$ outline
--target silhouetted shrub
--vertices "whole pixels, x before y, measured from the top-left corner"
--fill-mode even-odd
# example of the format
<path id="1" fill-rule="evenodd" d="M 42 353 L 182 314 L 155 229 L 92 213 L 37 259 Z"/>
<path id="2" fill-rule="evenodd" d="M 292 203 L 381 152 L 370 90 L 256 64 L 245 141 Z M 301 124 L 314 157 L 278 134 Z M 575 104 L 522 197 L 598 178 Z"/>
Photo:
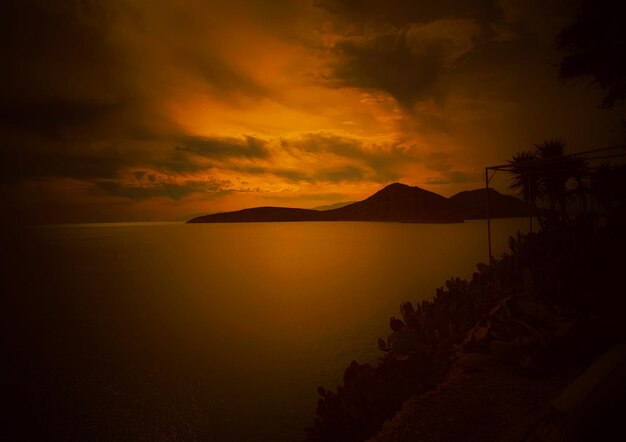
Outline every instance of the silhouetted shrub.
<path id="1" fill-rule="evenodd" d="M 321 397 L 318 402 L 314 424 L 307 431 L 307 441 L 359 441 L 373 436 L 385 420 L 391 417 L 405 400 L 436 385 L 456 358 L 464 352 L 491 353 L 497 358 L 536 372 L 561 369 L 574 361 L 585 360 L 618 340 L 626 337 L 626 329 L 622 317 L 626 309 L 621 271 L 626 268 L 624 231 L 595 231 L 585 224 L 570 221 L 563 229 L 515 236 L 509 239 L 509 251 L 490 265 L 479 264 L 470 281 L 454 277 L 445 282 L 445 287 L 438 288 L 432 301 L 425 300 L 415 306 L 408 301 L 400 305 L 402 320 L 391 317 L 390 322 L 391 333 L 386 339 L 378 338 L 378 347 L 383 353 L 376 366 L 352 362 L 344 373 L 343 384 L 334 393 L 318 387 Z"/>

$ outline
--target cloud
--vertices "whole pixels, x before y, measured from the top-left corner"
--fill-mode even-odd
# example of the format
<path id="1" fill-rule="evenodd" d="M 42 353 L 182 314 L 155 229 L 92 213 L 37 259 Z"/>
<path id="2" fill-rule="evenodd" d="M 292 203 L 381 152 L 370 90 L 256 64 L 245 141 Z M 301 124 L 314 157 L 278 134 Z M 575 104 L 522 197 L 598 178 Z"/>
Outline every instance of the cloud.
<path id="1" fill-rule="evenodd" d="M 231 156 L 211 159 L 211 166 L 229 173 L 241 174 L 249 179 L 257 178 L 270 182 L 278 181 L 293 184 L 330 184 L 368 182 L 386 183 L 402 176 L 404 167 L 420 161 L 412 154 L 411 147 L 400 142 L 391 142 L 375 143 L 367 140 L 325 132 L 303 133 L 292 137 L 271 138 L 262 142 L 266 153 L 252 156 L 234 149 Z M 191 155 L 195 150 L 189 152 L 178 149 L 175 154 Z M 237 142 L 237 149 L 244 149 L 242 142 Z"/>
<path id="2" fill-rule="evenodd" d="M 2 126 L 4 130 L 20 131 L 48 136 L 60 137 L 68 129 L 89 126 L 108 119 L 128 106 L 134 107 L 139 97 L 133 93 L 127 77 L 128 64 L 124 59 L 124 53 L 113 44 L 111 36 L 114 26 L 113 2 L 63 0 L 52 2 L 42 0 L 10 1 L 3 11 L 0 50 L 3 54 L 3 79 L 0 83 Z"/>
<path id="3" fill-rule="evenodd" d="M 238 158 L 267 158 L 269 154 L 265 141 L 251 136 L 245 136 L 243 140 L 235 138 L 217 137 L 190 137 L 184 137 L 181 141 L 181 145 L 176 147 L 176 150 L 181 151 L 188 152 L 211 159 Z"/>
<path id="4" fill-rule="evenodd" d="M 320 132 L 318 133 L 307 133 L 286 143 L 286 149 L 297 155 L 308 154 L 324 154 L 348 161 L 350 164 L 334 172 L 327 170 L 317 175 L 317 179 L 324 177 L 330 178 L 334 176 L 341 179 L 366 180 L 383 183 L 400 177 L 402 167 L 410 163 L 419 161 L 412 154 L 410 146 L 404 145 L 402 141 L 392 143 L 367 145 L 361 140 L 355 138 Z"/>
<path id="5" fill-rule="evenodd" d="M 388 93 L 406 110 L 411 110 L 416 102 L 434 97 L 439 98 L 445 95 L 446 90 L 441 80 L 447 73 L 456 69 L 458 62 L 475 47 L 481 33 L 481 28 L 475 20 L 467 18 L 448 18 L 444 17 L 424 23 L 407 23 L 400 27 L 382 24 L 338 37 L 333 47 L 334 56 L 329 63 L 329 71 L 326 75 L 329 85 L 336 87 L 351 87 L 371 91 L 382 91 Z"/>
<path id="6" fill-rule="evenodd" d="M 554 32 L 566 22 L 574 9 L 573 4 L 564 0 L 518 2 L 514 0 L 489 0 L 481 1 L 443 0 L 436 2 L 425 2 L 410 0 L 392 0 L 385 2 L 373 0 L 317 0 L 314 5 L 328 12 L 332 24 L 327 27 L 330 51 L 324 76 L 332 87 L 346 87 L 387 93 L 397 101 L 407 115 L 419 120 L 423 117 L 414 109 L 417 103 L 434 99 L 440 104 L 449 96 L 472 92 L 485 86 L 476 84 L 476 80 L 516 75 L 522 72 L 501 72 L 508 66 L 533 62 L 546 63 L 545 55 L 546 43 L 553 46 Z M 448 123 L 443 121 L 440 126 L 448 129 Z M 469 87 L 459 90 L 458 83 Z"/>
<path id="7" fill-rule="evenodd" d="M 143 210 L 152 209 L 151 215 L 236 209 L 264 202 L 275 194 L 298 201 L 337 193 L 359 199 L 382 184 L 398 180 L 421 185 L 463 187 L 484 164 L 498 163 L 543 137 L 563 136 L 576 141 L 572 149 L 604 144 L 619 118 L 595 111 L 597 98 L 559 88 L 556 78 L 553 35 L 575 15 L 574 3 L 563 0 L 533 1 L 497 0 L 442 0 L 435 2 L 408 0 L 275 0 L 271 2 L 202 0 L 140 2 L 132 0 L 8 0 L 0 18 L 0 49 L 4 55 L 0 95 L 0 161 L 3 167 L 2 186 L 9 184 L 8 198 L 28 214 L 68 210 L 66 220 L 127 218 L 144 219 Z"/>
<path id="8" fill-rule="evenodd" d="M 397 26 L 405 25 L 411 23 L 421 23 L 445 17 L 470 17 L 485 21 L 489 21 L 500 16 L 501 12 L 497 1 L 491 0 L 476 0 L 469 2 L 465 0 L 442 0 L 435 2 L 408 0 L 389 0 L 385 1 L 373 0 L 314 0 L 314 5 L 330 12 L 346 22 L 353 23 L 386 23 Z"/>
<path id="9" fill-rule="evenodd" d="M 427 155 L 423 163 L 431 170 L 442 172 L 448 172 L 452 167 L 453 158 L 450 154 L 442 152 L 434 152 Z"/>
<path id="10" fill-rule="evenodd" d="M 50 138 L 60 138 L 64 129 L 91 124 L 119 110 L 120 104 L 116 103 L 99 102 L 94 100 L 87 100 L 50 99 L 37 102 L 8 104 L 4 102 L 0 107 L 0 130 L 35 133 Z"/>
<path id="11" fill-rule="evenodd" d="M 454 171 L 445 172 L 440 175 L 441 176 L 428 178 L 425 184 L 434 185 L 462 184 L 469 183 L 476 183 L 481 182 L 483 177 L 481 173 L 468 173 L 454 170 Z"/>
<path id="12" fill-rule="evenodd" d="M 397 164 L 403 161 L 409 161 L 411 157 L 409 149 L 403 145 L 401 141 L 384 145 L 374 144 L 368 146 L 360 139 L 323 132 L 317 132 L 304 134 L 298 138 L 291 140 L 287 143 L 288 149 L 295 149 L 298 151 L 308 153 L 327 153 L 357 161 L 361 161 L 373 168 L 378 169 L 383 167 Z"/>
<path id="13" fill-rule="evenodd" d="M 370 173 L 362 168 L 354 166 L 344 166 L 338 167 L 323 168 L 316 170 L 305 172 L 294 169 L 269 168 L 264 170 L 267 173 L 285 179 L 289 182 L 296 183 L 321 184 L 336 184 L 348 182 L 361 181 L 371 178 Z"/>
<path id="14" fill-rule="evenodd" d="M 104 190 L 108 194 L 119 196 L 133 200 L 142 200 L 161 197 L 164 197 L 176 200 L 192 195 L 197 194 L 201 195 L 204 199 L 213 199 L 221 197 L 229 193 L 234 192 L 229 181 L 222 181 L 209 178 L 204 180 L 189 180 L 180 182 L 170 181 L 159 179 L 129 183 L 121 182 L 117 180 L 99 180 L 95 182 L 97 188 Z"/>
<path id="15" fill-rule="evenodd" d="M 211 54 L 197 53 L 199 54 L 189 54 L 189 57 L 183 60 L 183 65 L 186 64 L 200 75 L 203 81 L 210 86 L 213 92 L 227 95 L 234 92 L 248 96 L 258 98 L 266 96 L 270 93 L 265 87 L 243 72 L 230 65 L 224 58 Z"/>
<path id="16" fill-rule="evenodd" d="M 481 31 L 479 24 L 475 21 L 471 19 L 453 18 L 443 18 L 419 25 L 415 24 L 409 25 L 406 34 L 407 46 L 412 54 L 418 55 L 428 51 L 430 47 L 435 47 L 442 53 L 443 65 L 447 68 L 454 68 L 456 62 L 473 49 L 477 42 Z"/>
<path id="17" fill-rule="evenodd" d="M 407 44 L 406 31 L 391 31 L 362 38 L 347 38 L 337 43 L 334 50 L 338 57 L 331 64 L 330 84 L 336 87 L 351 87 L 369 90 L 386 91 L 405 107 L 410 108 L 417 100 L 434 94 L 434 88 L 442 71 L 442 54 L 433 47 L 424 49 L 421 53 L 417 54 L 412 53 Z"/>
<path id="18" fill-rule="evenodd" d="M 322 192 L 316 191 L 312 193 L 278 193 L 265 195 L 265 198 L 270 201 L 290 202 L 307 202 L 307 204 L 303 204 L 302 208 L 309 206 L 308 201 L 327 201 L 336 202 L 349 199 L 350 196 L 343 193 L 335 192 Z"/>
<path id="19" fill-rule="evenodd" d="M 4 142 L 0 154 L 0 161 L 4 168 L 4 172 L 0 177 L 0 181 L 6 183 L 13 183 L 26 180 L 44 178 L 73 178 L 86 180 L 96 178 L 113 178 L 123 169 L 141 161 L 141 152 L 120 150 L 107 145 L 78 146 L 59 141 L 41 143 L 41 140 L 21 137 L 4 137 Z"/>
<path id="20" fill-rule="evenodd" d="M 318 171 L 314 175 L 317 181 L 339 183 L 347 181 L 360 181 L 367 178 L 367 174 L 368 173 L 357 167 L 351 166 L 344 166 L 346 167 L 341 167 L 325 169 Z"/>
<path id="21" fill-rule="evenodd" d="M 191 156 L 183 151 L 174 151 L 172 153 L 157 159 L 148 160 L 143 164 L 137 166 L 142 167 L 148 167 L 165 173 L 183 176 L 200 172 L 205 171 L 214 167 L 212 162 L 198 161 L 196 157 Z"/>

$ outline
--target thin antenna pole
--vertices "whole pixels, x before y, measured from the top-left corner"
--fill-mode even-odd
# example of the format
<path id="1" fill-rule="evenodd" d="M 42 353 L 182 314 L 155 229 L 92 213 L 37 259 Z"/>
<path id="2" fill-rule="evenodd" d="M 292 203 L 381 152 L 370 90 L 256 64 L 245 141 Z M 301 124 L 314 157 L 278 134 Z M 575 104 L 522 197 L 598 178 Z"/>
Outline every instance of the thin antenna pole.
<path id="1" fill-rule="evenodd" d="M 488 241 L 489 264 L 491 265 L 493 263 L 492 252 L 491 236 L 490 221 L 490 215 L 489 192 L 489 169 L 485 168 L 485 183 L 486 205 L 486 209 Z"/>
<path id="2" fill-rule="evenodd" d="M 534 203 L 533 196 L 532 181 L 531 177 L 532 173 L 528 173 L 528 191 L 529 199 L 528 197 L 529 211 L 529 232 L 532 233 L 533 231 L 533 223 L 532 219 L 533 213 L 533 201 Z"/>

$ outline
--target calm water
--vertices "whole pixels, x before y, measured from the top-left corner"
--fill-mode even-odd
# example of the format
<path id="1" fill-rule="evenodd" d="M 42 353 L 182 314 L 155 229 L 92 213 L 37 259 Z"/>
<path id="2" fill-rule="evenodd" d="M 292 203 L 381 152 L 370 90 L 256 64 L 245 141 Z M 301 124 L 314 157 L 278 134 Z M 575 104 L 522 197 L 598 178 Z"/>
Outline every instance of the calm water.
<path id="1" fill-rule="evenodd" d="M 335 388 L 350 360 L 375 361 L 378 356 L 376 338 L 388 334 L 388 317 L 397 314 L 400 301 L 430 298 L 449 276 L 470 276 L 476 262 L 486 260 L 486 229 L 484 220 L 460 224 L 324 223 L 183 224 L 102 224 L 35 228 L 12 236 L 11 259 L 4 282 L 10 297 L 4 324 L 9 342 L 18 397 L 15 408 L 26 418 L 17 425 L 22 435 L 47 434 L 70 440 L 154 440 L 287 441 L 303 439 L 304 429 L 313 419 L 317 385 Z M 504 252 L 508 235 L 527 227 L 526 219 L 493 220 L 494 254 Z"/>

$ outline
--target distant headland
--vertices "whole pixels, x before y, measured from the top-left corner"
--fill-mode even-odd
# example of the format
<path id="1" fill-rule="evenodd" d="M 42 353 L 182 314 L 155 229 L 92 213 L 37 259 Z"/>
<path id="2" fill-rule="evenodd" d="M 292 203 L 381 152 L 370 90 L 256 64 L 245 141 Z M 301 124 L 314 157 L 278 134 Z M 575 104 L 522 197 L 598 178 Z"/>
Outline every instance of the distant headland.
<path id="1" fill-rule="evenodd" d="M 200 216 L 190 219 L 187 223 L 221 223 L 319 221 L 372 221 L 428 223 L 443 223 L 462 222 L 468 219 L 479 219 L 486 218 L 486 206 L 485 189 L 460 192 L 448 198 L 415 186 L 410 186 L 400 183 L 392 183 L 364 200 L 329 210 L 322 210 L 278 207 L 259 207 Z M 502 194 L 490 188 L 489 193 L 490 217 L 500 218 L 525 216 L 529 213 L 528 206 L 518 198 Z"/>

